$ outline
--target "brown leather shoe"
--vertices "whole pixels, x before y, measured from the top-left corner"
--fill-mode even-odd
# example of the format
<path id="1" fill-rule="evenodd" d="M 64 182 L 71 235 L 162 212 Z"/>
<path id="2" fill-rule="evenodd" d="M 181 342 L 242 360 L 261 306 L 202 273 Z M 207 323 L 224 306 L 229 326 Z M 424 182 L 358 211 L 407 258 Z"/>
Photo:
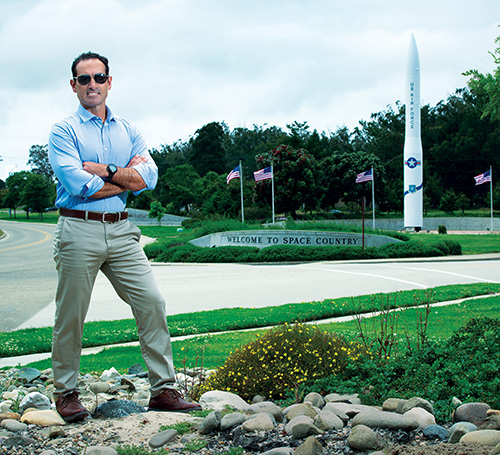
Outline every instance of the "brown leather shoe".
<path id="1" fill-rule="evenodd" d="M 181 394 L 175 389 L 168 388 L 163 390 L 160 394 L 150 399 L 149 406 L 149 411 L 154 411 L 177 412 L 186 413 L 191 411 L 202 410 L 202 407 L 197 403 L 190 403 L 183 399 Z"/>
<path id="2" fill-rule="evenodd" d="M 81 403 L 78 397 L 79 393 L 75 391 L 66 395 L 62 395 L 56 402 L 56 410 L 66 422 L 72 422 L 82 420 L 90 416 L 89 412 Z"/>

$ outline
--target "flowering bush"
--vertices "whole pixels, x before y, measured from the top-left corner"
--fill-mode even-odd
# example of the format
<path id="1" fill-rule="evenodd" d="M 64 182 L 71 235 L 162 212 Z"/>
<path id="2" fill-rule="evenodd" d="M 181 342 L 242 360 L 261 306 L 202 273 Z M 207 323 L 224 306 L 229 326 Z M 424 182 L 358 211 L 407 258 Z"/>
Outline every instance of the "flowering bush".
<path id="1" fill-rule="evenodd" d="M 284 398 L 287 393 L 298 388 L 303 383 L 310 379 L 315 379 L 336 374 L 345 366 L 349 359 L 357 360 L 364 352 L 359 344 L 346 341 L 340 337 L 320 330 L 316 327 L 302 324 L 285 324 L 268 332 L 263 336 L 233 352 L 222 366 L 209 377 L 202 388 L 201 393 L 211 390 L 221 390 L 233 392 L 245 399 L 249 399 L 258 394 L 271 399 Z"/>

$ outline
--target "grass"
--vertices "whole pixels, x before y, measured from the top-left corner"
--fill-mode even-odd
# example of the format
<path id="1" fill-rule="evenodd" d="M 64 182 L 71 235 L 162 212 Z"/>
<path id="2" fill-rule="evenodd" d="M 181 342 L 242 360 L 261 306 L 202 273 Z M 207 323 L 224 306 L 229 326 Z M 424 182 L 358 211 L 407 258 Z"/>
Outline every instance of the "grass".
<path id="1" fill-rule="evenodd" d="M 455 234 L 451 235 L 447 234 L 411 234 L 411 240 L 428 245 L 433 245 L 444 239 L 448 238 L 457 241 L 462 247 L 462 254 L 476 254 L 495 253 L 500 252 L 500 234 L 496 234 L 495 233 L 478 235 L 470 234 Z"/>
<path id="2" fill-rule="evenodd" d="M 200 366 L 202 356 L 204 369 L 214 369 L 224 364 L 229 355 L 239 347 L 255 340 L 258 335 L 262 336 L 267 330 L 263 329 L 255 331 L 236 332 L 213 335 L 204 335 L 186 340 L 178 341 L 173 340 L 174 363 L 177 369 L 182 369 L 185 363 L 188 367 Z M 488 298 L 455 304 L 432 309 L 429 318 L 428 338 L 444 340 L 448 338 L 469 319 L 473 317 L 497 314 L 500 309 L 500 297 L 488 297 Z M 82 356 L 81 363 L 81 372 L 100 374 L 103 370 L 114 366 L 119 372 L 125 372 L 132 364 L 139 363 L 145 368 L 138 345 L 106 349 L 97 354 Z M 406 338 L 401 328 L 406 327 L 411 337 L 415 339 L 416 322 L 418 318 L 418 309 L 406 309 L 398 313 L 399 322 L 396 331 L 399 335 L 398 344 L 402 349 L 406 344 Z M 320 324 L 321 329 L 329 332 L 342 334 L 348 338 L 354 338 L 358 333 L 355 322 Z M 379 325 L 379 317 L 367 318 L 367 328 L 373 335 Z M 27 365 L 41 370 L 52 367 L 50 359 L 46 359 Z M 375 328 L 371 332 L 370 327 Z"/>
<path id="3" fill-rule="evenodd" d="M 39 213 L 30 213 L 29 220 L 26 216 L 26 212 L 23 210 L 16 210 L 16 218 L 9 216 L 8 210 L 0 210 L 0 220 L 11 221 L 25 222 L 32 223 L 39 223 L 41 222 L 49 224 L 57 224 L 58 219 L 59 215 L 57 211 L 51 212 L 47 212 L 43 214 L 43 222 Z"/>
<path id="4" fill-rule="evenodd" d="M 328 299 L 323 301 L 307 302 L 260 308 L 231 308 L 172 315 L 168 317 L 169 328 L 172 337 L 195 334 L 279 325 L 285 323 L 312 321 L 349 315 L 355 312 L 372 312 L 389 306 L 394 308 L 418 305 L 427 302 L 430 298 L 432 302 L 446 301 L 478 295 L 485 295 L 500 292 L 500 284 L 486 283 L 471 284 L 439 287 L 429 290 L 414 290 L 374 294 L 351 298 Z M 42 352 L 49 352 L 51 348 L 52 327 L 23 329 L 18 331 L 0 333 L 0 358 Z M 89 322 L 85 324 L 82 343 L 84 347 L 89 347 L 130 342 L 138 340 L 135 322 L 132 318 L 123 320 Z"/>
<path id="5" fill-rule="evenodd" d="M 257 334 L 263 334 L 267 329 L 262 330 L 203 335 L 183 340 L 173 340 L 174 362 L 176 368 L 200 366 L 202 358 L 205 368 L 211 369 L 216 368 L 224 363 L 230 353 L 242 345 L 254 340 Z M 500 307 L 500 297 L 490 297 L 469 302 L 433 309 L 428 319 L 430 320 L 428 336 L 441 339 L 445 339 L 471 317 L 485 315 L 497 314 Z M 105 349 L 98 354 L 82 356 L 81 372 L 100 372 L 112 366 L 123 373 L 132 365 L 136 363 L 144 365 L 138 345 Z M 459 295 L 463 297 L 500 291 L 499 285 L 484 283 L 475 285 L 448 286 L 437 288 L 431 293 L 427 292 L 428 296 L 433 295 L 433 301 L 444 301 L 456 299 Z M 362 296 L 344 303 L 349 310 L 345 314 L 352 314 L 358 306 L 367 301 L 379 300 L 385 304 L 394 302 L 396 298 L 405 306 L 403 295 L 408 297 L 407 303 L 418 302 L 409 298 L 412 292 L 417 296 L 425 295 L 418 291 Z M 401 329 L 401 343 L 404 339 L 402 329 L 406 328 L 414 339 L 417 328 L 418 312 L 424 311 L 411 308 L 397 313 L 398 324 L 397 332 Z M 357 336 L 356 326 L 354 322 L 322 324 L 322 329 L 333 332 L 343 333 L 351 337 Z M 46 359 L 29 365 L 41 369 L 49 368 L 51 364 L 50 359 Z M 367 323 L 368 330 L 379 326 L 376 318 Z M 200 312 L 216 323 L 212 312 Z M 289 306 L 277 307 L 288 313 L 293 312 Z M 189 319 L 188 315 L 183 315 Z"/>

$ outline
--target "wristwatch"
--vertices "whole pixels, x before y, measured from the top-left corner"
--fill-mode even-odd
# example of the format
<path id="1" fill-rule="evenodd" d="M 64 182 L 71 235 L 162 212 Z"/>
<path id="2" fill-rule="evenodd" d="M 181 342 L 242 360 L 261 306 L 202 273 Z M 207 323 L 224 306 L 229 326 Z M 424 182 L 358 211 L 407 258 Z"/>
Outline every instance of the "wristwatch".
<path id="1" fill-rule="evenodd" d="M 117 171 L 118 170 L 116 165 L 112 164 L 108 164 L 107 166 L 108 176 L 108 180 L 112 180 L 113 177 Z"/>

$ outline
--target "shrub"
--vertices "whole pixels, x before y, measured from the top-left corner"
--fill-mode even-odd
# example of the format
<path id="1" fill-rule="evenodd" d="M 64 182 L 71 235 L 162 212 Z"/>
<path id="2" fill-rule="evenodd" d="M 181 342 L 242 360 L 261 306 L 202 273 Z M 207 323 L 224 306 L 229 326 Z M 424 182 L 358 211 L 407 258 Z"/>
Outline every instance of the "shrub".
<path id="1" fill-rule="evenodd" d="M 447 229 L 445 225 L 439 225 L 438 228 L 438 234 L 447 234 Z"/>
<path id="2" fill-rule="evenodd" d="M 404 243 L 391 243 L 379 247 L 379 252 L 387 257 L 392 258 L 415 257 L 429 257 L 442 256 L 443 254 L 438 248 L 431 246 L 415 242 L 406 242 Z"/>
<path id="3" fill-rule="evenodd" d="M 431 342 L 423 348 L 384 362 L 363 358 L 355 364 L 349 362 L 337 375 L 309 382 L 305 388 L 305 392 L 322 390 L 333 391 L 340 393 L 358 393 L 369 386 L 371 395 L 363 397 L 368 404 L 379 404 L 389 397 L 407 398 L 419 396 L 433 402 L 437 421 L 449 421 L 453 408 L 451 399 L 455 396 L 465 402 L 485 402 L 495 409 L 500 407 L 500 380 L 498 373 L 500 366 L 500 320 L 488 318 L 473 318 L 447 341 L 441 342 Z"/>
<path id="4" fill-rule="evenodd" d="M 269 331 L 263 336 L 235 351 L 220 368 L 207 379 L 200 392 L 212 390 L 221 390 L 233 392 L 248 400 L 258 394 L 274 399 L 282 398 L 291 390 L 297 390 L 301 384 L 308 380 L 336 374 L 344 368 L 348 360 L 357 360 L 364 352 L 359 344 L 346 341 L 339 336 L 324 332 L 313 326 L 298 324 L 291 325 L 285 324 Z"/>

